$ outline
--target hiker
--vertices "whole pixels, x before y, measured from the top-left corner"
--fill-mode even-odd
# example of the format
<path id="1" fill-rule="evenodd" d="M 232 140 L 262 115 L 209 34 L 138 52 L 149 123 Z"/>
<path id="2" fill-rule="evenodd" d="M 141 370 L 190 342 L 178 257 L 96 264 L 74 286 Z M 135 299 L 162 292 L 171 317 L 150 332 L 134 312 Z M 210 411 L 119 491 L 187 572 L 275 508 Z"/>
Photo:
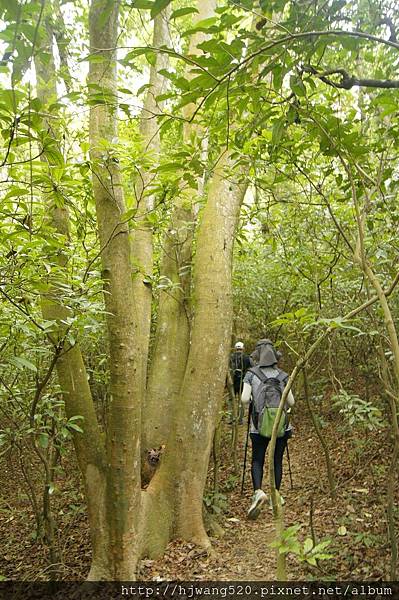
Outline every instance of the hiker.
<path id="1" fill-rule="evenodd" d="M 242 341 L 237 341 L 234 347 L 234 352 L 230 356 L 229 366 L 233 382 L 234 390 L 234 394 L 241 394 L 244 377 L 245 374 L 248 369 L 253 366 L 254 363 L 248 355 L 244 353 L 244 345 Z"/>
<path id="2" fill-rule="evenodd" d="M 234 352 L 230 355 L 229 366 L 233 384 L 234 394 L 240 396 L 242 391 L 244 376 L 248 369 L 253 366 L 253 362 L 248 355 L 244 353 L 244 345 L 242 341 L 237 341 L 234 347 Z M 239 424 L 242 424 L 243 418 L 243 407 L 241 401 L 239 404 Z"/>
<path id="3" fill-rule="evenodd" d="M 256 365 L 248 370 L 244 378 L 241 400 L 243 405 L 247 405 L 252 400 L 249 408 L 250 414 L 249 420 L 252 449 L 251 474 L 254 492 L 251 505 L 248 511 L 248 518 L 256 520 L 267 497 L 262 488 L 263 470 L 266 451 L 271 438 L 274 421 L 274 416 L 277 411 L 283 391 L 289 376 L 277 366 L 281 354 L 276 351 L 271 341 L 267 339 L 259 340 L 252 357 Z M 286 413 L 294 404 L 294 398 L 291 389 L 288 394 L 276 441 L 274 457 L 275 483 L 277 491 L 281 486 L 283 456 L 288 440 L 292 434 L 292 429 L 288 421 Z M 285 500 L 280 496 L 282 504 Z"/>
<path id="4" fill-rule="evenodd" d="M 258 365 L 260 358 L 260 352 L 263 347 L 269 345 L 273 346 L 271 340 L 267 339 L 262 339 L 257 342 L 257 343 L 254 351 L 250 354 L 250 359 L 254 365 Z M 277 357 L 277 361 L 278 361 L 282 358 L 282 354 L 280 351 L 276 351 L 273 347 L 275 353 Z"/>

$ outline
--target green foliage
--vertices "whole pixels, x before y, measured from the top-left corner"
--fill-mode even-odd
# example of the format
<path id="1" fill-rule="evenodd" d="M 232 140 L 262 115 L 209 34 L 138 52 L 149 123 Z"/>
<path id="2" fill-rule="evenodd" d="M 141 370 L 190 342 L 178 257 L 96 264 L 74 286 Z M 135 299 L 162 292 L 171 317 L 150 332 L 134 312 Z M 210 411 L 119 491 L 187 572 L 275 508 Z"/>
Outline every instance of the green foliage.
<path id="1" fill-rule="evenodd" d="M 277 548 L 280 554 L 294 554 L 300 562 L 305 562 L 313 566 L 317 566 L 318 561 L 331 559 L 334 556 L 325 552 L 326 548 L 331 544 L 331 540 L 325 540 L 315 545 L 311 538 L 306 538 L 302 544 L 298 538 L 298 534 L 302 527 L 301 525 L 295 525 L 287 528 L 282 532 L 280 539 L 274 541 L 269 544 L 270 547 Z"/>
<path id="2" fill-rule="evenodd" d="M 378 547 L 381 542 L 380 536 L 373 534 L 369 532 L 359 532 L 353 535 L 353 540 L 356 545 L 360 546 L 364 546 L 367 548 Z"/>
<path id="3" fill-rule="evenodd" d="M 285 313 L 281 315 L 276 319 L 269 324 L 273 327 L 277 327 L 283 325 L 287 325 L 296 324 L 304 329 L 310 324 L 314 324 L 316 321 L 314 313 L 311 313 L 307 307 L 302 307 L 293 312 Z"/>
<path id="4" fill-rule="evenodd" d="M 227 496 L 223 493 L 212 490 L 207 492 L 205 496 L 203 501 L 208 510 L 218 516 L 223 513 L 227 511 Z"/>
<path id="5" fill-rule="evenodd" d="M 371 431 L 375 429 L 379 429 L 383 426 L 382 418 L 382 414 L 381 410 L 374 406 L 369 402 L 361 399 L 358 395 L 349 393 L 345 389 L 341 389 L 336 395 L 332 396 L 333 408 L 338 409 L 339 414 L 343 415 L 347 420 L 350 426 L 358 427 L 367 429 Z"/>
<path id="6" fill-rule="evenodd" d="M 226 492 L 230 492 L 236 489 L 237 485 L 240 480 L 240 475 L 236 475 L 232 473 L 230 473 L 224 482 L 224 489 Z"/>
<path id="7" fill-rule="evenodd" d="M 151 18 L 153 19 L 163 10 L 171 3 L 171 0 L 132 0 L 130 4 L 133 8 L 140 9 L 150 9 Z"/>

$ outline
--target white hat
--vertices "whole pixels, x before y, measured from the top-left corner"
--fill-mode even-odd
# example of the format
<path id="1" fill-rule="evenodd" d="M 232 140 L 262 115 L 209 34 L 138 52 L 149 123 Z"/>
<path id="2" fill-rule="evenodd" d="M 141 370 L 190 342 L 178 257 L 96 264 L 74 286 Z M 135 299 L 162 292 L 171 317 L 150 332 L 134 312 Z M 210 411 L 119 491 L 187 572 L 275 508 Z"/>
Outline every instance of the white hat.
<path id="1" fill-rule="evenodd" d="M 239 341 L 235 343 L 235 349 L 244 349 L 244 343 Z"/>

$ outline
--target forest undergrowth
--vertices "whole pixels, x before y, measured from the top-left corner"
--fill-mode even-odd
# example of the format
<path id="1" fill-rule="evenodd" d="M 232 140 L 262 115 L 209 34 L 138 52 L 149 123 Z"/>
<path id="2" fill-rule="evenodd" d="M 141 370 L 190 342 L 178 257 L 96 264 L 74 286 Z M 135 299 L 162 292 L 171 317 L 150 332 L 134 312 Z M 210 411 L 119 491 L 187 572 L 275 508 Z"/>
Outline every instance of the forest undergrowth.
<path id="1" fill-rule="evenodd" d="M 294 416 L 295 434 L 289 443 L 292 485 L 286 455 L 284 461 L 284 477 L 281 491 L 285 499 L 285 526 L 301 525 L 297 534 L 300 541 L 313 536 L 316 542 L 331 540 L 327 550 L 332 557 L 319 563 L 316 567 L 299 561 L 292 555 L 288 555 L 288 573 L 291 580 L 377 580 L 386 578 L 389 561 L 389 546 L 386 528 L 385 507 L 386 476 L 389 458 L 389 442 L 386 431 L 372 432 L 365 438 L 358 436 L 356 429 L 345 426 L 340 416 L 326 411 L 323 432 L 330 448 L 337 485 L 335 498 L 330 497 L 322 449 L 309 420 L 300 407 Z M 216 517 L 225 532 L 220 538 L 212 538 L 213 553 L 208 554 L 193 544 L 177 540 L 170 543 L 164 556 L 156 560 L 141 560 L 139 575 L 141 580 L 264 580 L 273 580 L 275 570 L 275 551 L 269 545 L 273 536 L 272 513 L 267 504 L 257 521 L 248 521 L 246 515 L 252 492 L 248 459 L 244 495 L 240 491 L 246 429 L 246 424 L 239 427 L 238 460 L 240 471 L 234 474 L 231 446 L 231 428 L 225 415 L 221 425 L 222 429 L 218 491 L 212 490 L 213 465 L 211 460 L 206 501 L 210 513 Z M 4 553 L 0 558 L 0 574 L 2 579 L 23 580 L 47 580 L 49 571 L 46 546 L 35 538 L 35 519 L 18 464 L 4 456 L 0 475 L 0 536 L 3 540 Z M 89 534 L 82 489 L 72 449 L 62 460 L 62 470 L 57 479 L 53 499 L 54 515 L 57 526 L 57 543 L 63 561 L 58 567 L 58 578 L 62 580 L 83 580 L 88 574 L 91 556 Z M 35 487 L 39 493 L 41 481 L 35 480 Z M 263 486 L 267 492 L 267 472 Z"/>

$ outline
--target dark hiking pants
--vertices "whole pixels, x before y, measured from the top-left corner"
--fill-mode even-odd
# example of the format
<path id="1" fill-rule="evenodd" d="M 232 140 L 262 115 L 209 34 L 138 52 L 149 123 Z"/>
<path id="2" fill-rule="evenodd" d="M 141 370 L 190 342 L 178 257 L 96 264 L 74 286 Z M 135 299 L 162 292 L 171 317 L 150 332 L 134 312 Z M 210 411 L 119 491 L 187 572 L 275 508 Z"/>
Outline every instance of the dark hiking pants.
<path id="1" fill-rule="evenodd" d="M 270 439 L 263 436 L 257 433 L 250 433 L 252 444 L 252 458 L 251 471 L 254 490 L 260 489 L 262 486 L 263 470 L 266 452 Z M 285 434 L 282 438 L 277 438 L 274 456 L 275 484 L 278 491 L 281 485 L 283 469 L 283 457 L 287 442 L 288 437 Z"/>

